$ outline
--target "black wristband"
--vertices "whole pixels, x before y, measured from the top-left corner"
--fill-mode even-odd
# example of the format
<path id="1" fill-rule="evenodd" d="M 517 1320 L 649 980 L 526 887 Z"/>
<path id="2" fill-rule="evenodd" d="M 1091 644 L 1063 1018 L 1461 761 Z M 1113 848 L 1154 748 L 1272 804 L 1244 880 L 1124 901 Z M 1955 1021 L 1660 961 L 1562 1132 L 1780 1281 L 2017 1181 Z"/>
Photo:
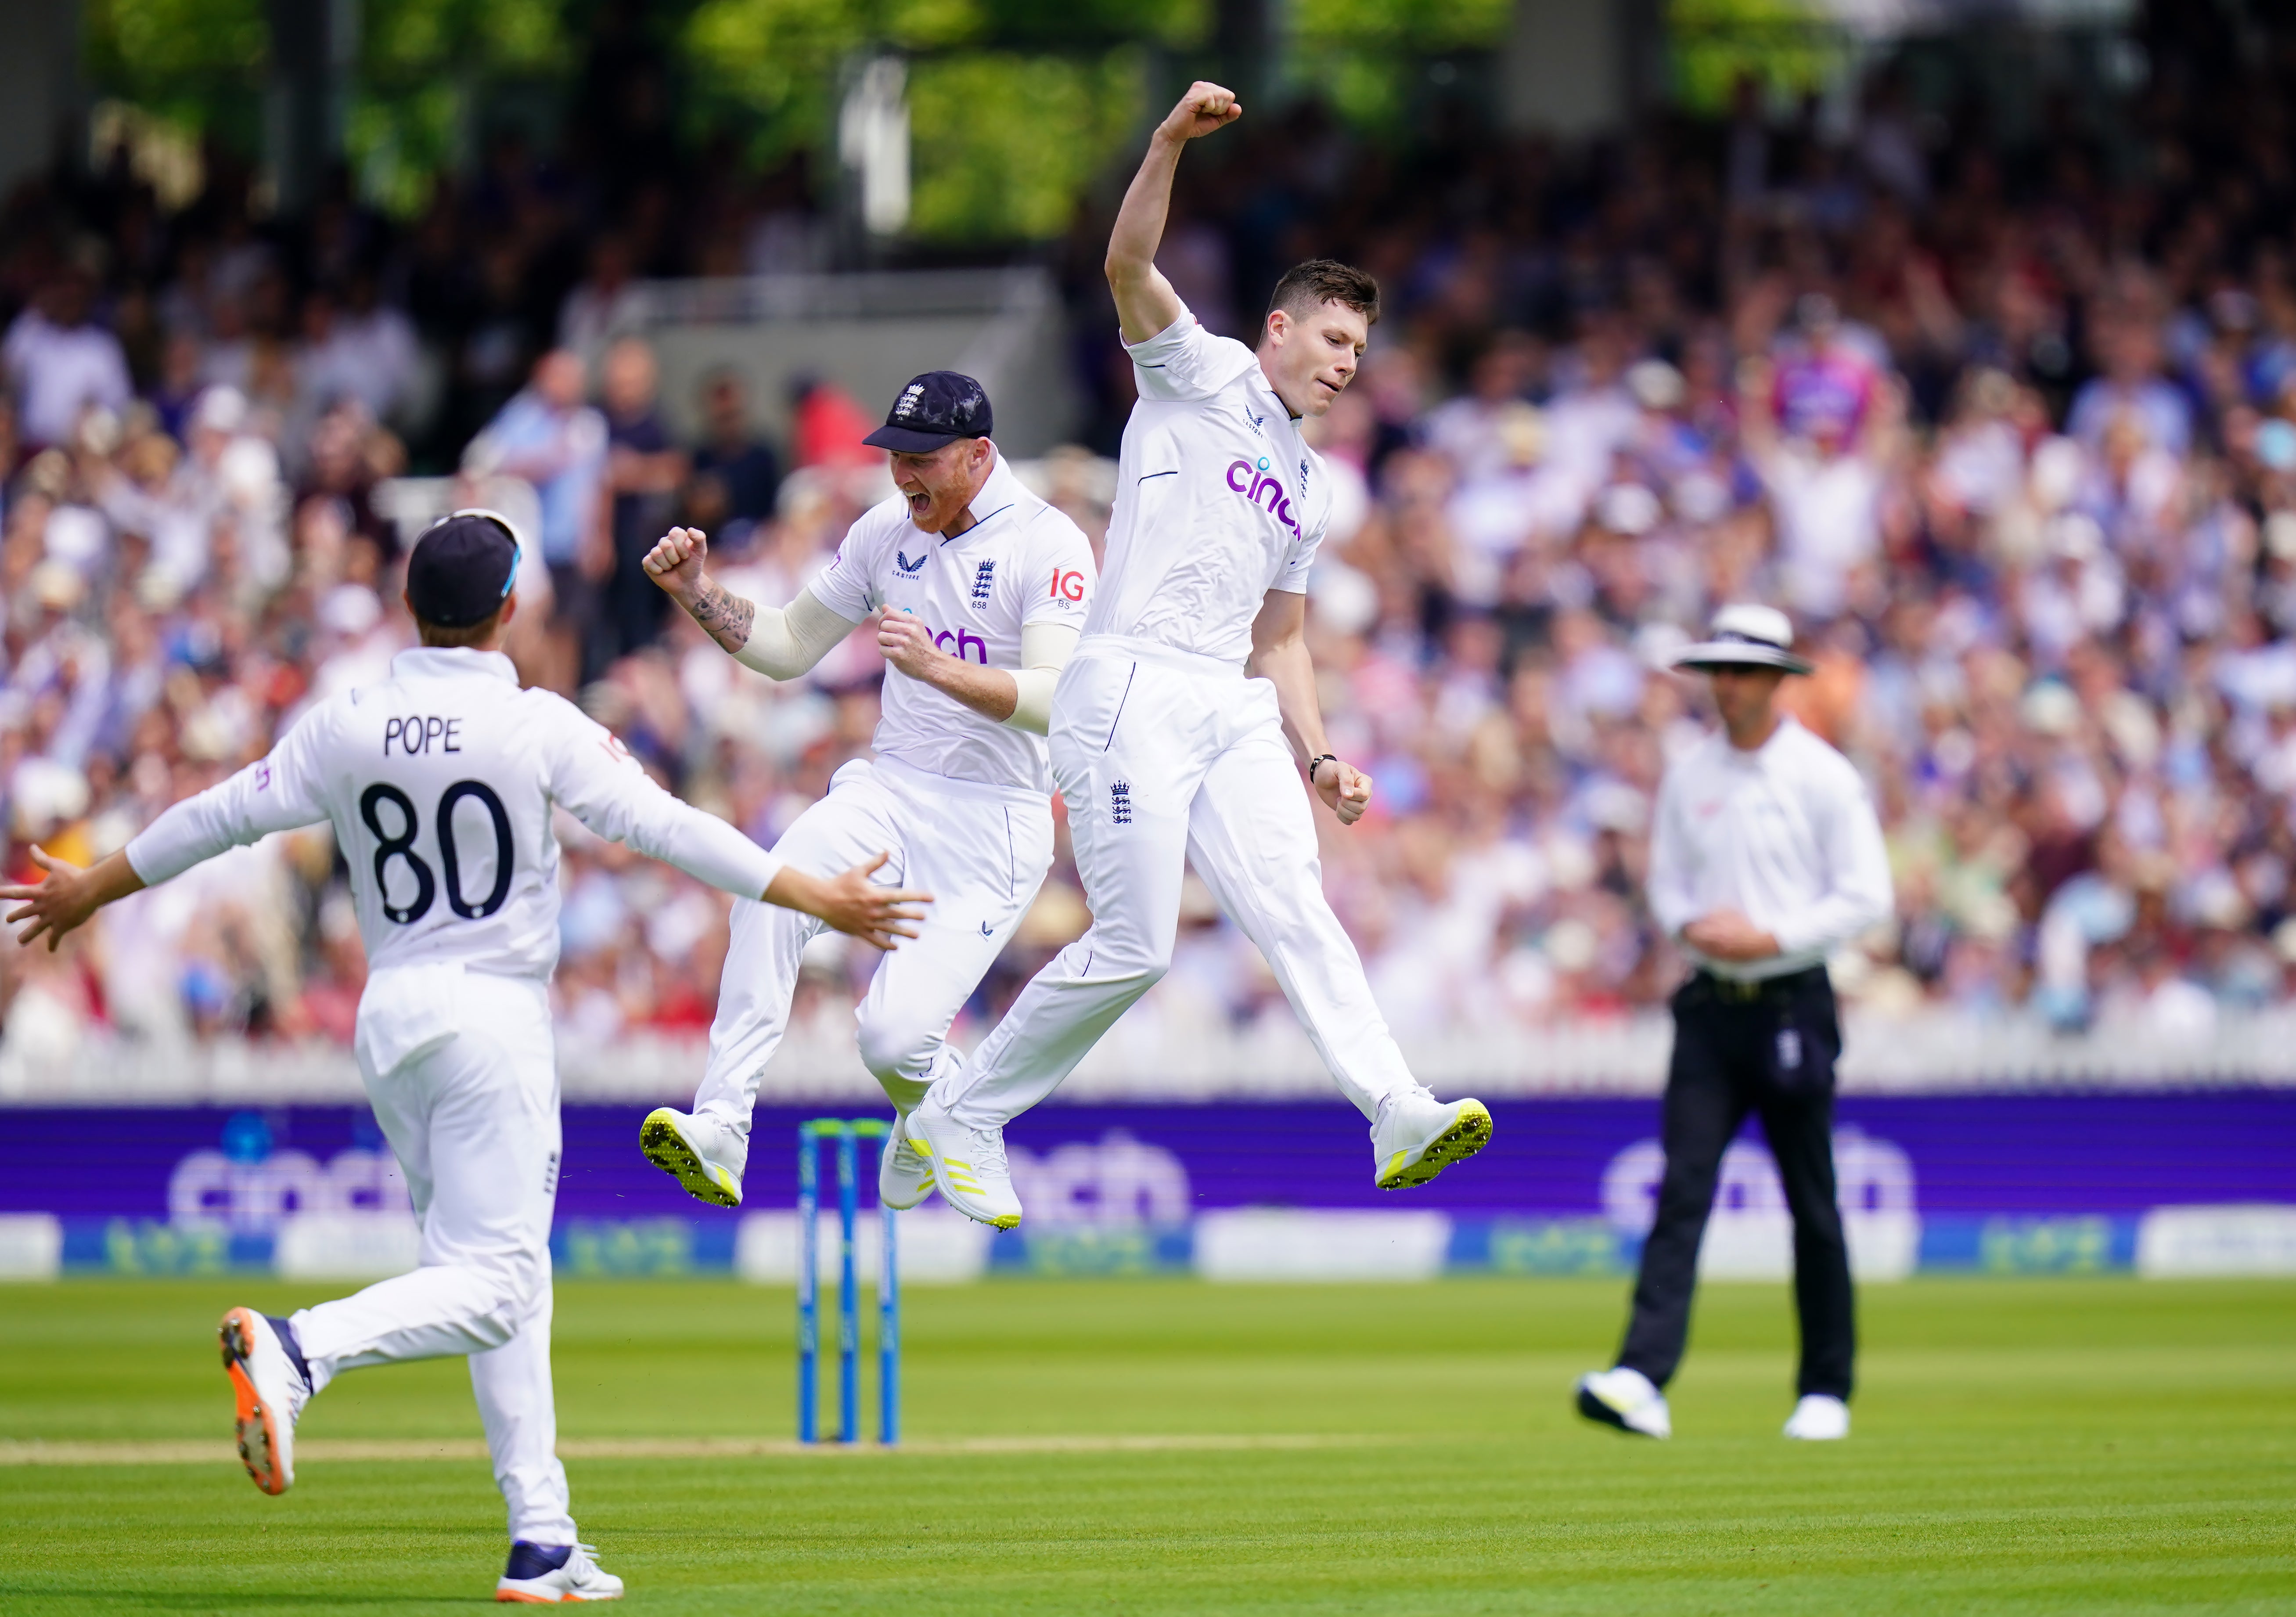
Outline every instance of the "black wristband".
<path id="1" fill-rule="evenodd" d="M 1316 772 L 1322 763 L 1325 761 L 1339 762 L 1336 754 L 1325 753 L 1311 758 L 1307 767 L 1307 775 L 1311 786 L 1315 785 Z"/>

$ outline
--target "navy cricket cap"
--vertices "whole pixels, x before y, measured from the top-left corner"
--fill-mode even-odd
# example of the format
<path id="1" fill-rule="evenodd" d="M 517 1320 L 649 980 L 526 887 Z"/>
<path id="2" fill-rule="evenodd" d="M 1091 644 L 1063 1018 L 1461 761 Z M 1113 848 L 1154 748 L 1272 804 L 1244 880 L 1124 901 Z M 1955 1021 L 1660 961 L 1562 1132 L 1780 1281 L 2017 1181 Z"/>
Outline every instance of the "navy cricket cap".
<path id="1" fill-rule="evenodd" d="M 410 606 L 417 620 L 444 628 L 463 628 L 480 623 L 500 610 L 514 582 L 521 549 L 507 520 L 491 510 L 468 509 L 455 512 L 436 522 L 419 538 L 408 562 L 406 586 Z"/>
<path id="2" fill-rule="evenodd" d="M 865 444 L 903 453 L 929 454 L 958 439 L 988 437 L 993 434 L 993 415 L 986 391 L 975 379 L 953 371 L 934 371 L 917 375 L 901 390 L 883 426 L 863 439 Z"/>

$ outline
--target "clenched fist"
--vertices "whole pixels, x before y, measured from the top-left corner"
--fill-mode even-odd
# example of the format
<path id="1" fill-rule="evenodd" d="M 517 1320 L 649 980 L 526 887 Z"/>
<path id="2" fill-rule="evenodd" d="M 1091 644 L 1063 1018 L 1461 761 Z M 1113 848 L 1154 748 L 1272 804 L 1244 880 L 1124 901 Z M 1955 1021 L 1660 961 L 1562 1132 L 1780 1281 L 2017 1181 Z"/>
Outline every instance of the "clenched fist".
<path id="1" fill-rule="evenodd" d="M 1242 110 L 1232 90 L 1208 81 L 1196 81 L 1158 127 L 1157 137 L 1179 143 L 1212 133 L 1242 116 Z"/>
<path id="2" fill-rule="evenodd" d="M 874 619 L 879 649 L 890 665 L 914 678 L 924 679 L 929 664 L 947 655 L 935 645 L 931 631 L 914 614 L 882 608 Z"/>
<path id="3" fill-rule="evenodd" d="M 655 583 L 682 603 L 690 603 L 703 581 L 708 544 L 705 533 L 700 529 L 671 528 L 643 558 L 642 567 Z"/>
<path id="4" fill-rule="evenodd" d="M 1369 806 L 1373 791 L 1373 779 L 1344 761 L 1333 757 L 1318 764 L 1311 783 L 1319 796 L 1332 808 L 1343 825 L 1351 825 L 1359 820 Z"/>

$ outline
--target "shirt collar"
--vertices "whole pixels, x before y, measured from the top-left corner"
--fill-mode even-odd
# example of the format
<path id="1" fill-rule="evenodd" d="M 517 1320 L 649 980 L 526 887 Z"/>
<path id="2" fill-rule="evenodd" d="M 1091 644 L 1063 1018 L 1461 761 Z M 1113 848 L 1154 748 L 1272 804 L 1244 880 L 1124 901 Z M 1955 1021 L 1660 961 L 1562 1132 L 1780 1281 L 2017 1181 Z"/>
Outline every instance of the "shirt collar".
<path id="1" fill-rule="evenodd" d="M 464 677 L 480 674 L 516 686 L 518 680 L 517 670 L 510 657 L 499 652 L 455 647 L 417 647 L 398 653 L 391 661 L 394 678 L 433 678 Z"/>
<path id="2" fill-rule="evenodd" d="M 1274 389 L 1259 360 L 1255 350 L 1248 378 L 1248 385 L 1254 390 L 1270 411 L 1267 419 L 1282 423 L 1297 433 L 1301 426 L 1301 420 L 1292 415 L 1288 406 Z"/>
<path id="3" fill-rule="evenodd" d="M 1791 712 L 1780 712 L 1776 725 L 1770 735 L 1760 746 L 1750 751 L 1737 748 L 1729 739 L 1726 730 L 1718 729 L 1717 733 L 1726 758 L 1751 765 L 1767 759 L 1791 730 L 1800 728 L 1798 719 Z"/>
<path id="4" fill-rule="evenodd" d="M 983 530 L 989 523 L 1013 508 L 1028 491 L 999 449 L 989 476 L 969 506 L 976 517 L 973 526 L 955 536 L 931 535 L 942 544 L 961 542 Z"/>

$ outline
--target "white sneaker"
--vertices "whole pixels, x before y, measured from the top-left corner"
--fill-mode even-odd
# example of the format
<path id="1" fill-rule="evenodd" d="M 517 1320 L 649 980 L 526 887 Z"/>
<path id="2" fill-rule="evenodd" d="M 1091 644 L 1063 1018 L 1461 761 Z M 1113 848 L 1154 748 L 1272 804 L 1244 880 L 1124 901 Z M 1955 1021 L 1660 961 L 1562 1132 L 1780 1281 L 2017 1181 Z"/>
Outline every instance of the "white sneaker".
<path id="1" fill-rule="evenodd" d="M 237 1447 L 249 1474 L 261 1491 L 276 1496 L 287 1492 L 293 1481 L 293 1433 L 300 1411 L 311 1394 L 310 1383 L 291 1326 L 249 1308 L 234 1308 L 223 1318 L 218 1328 L 223 1363 L 235 1391 Z"/>
<path id="2" fill-rule="evenodd" d="M 1370 1132 L 1374 1150 L 1375 1187 L 1390 1190 L 1414 1187 L 1432 1180 L 1447 1166 L 1474 1154 L 1488 1143 L 1492 1131 L 1492 1118 L 1483 1104 L 1472 1098 L 1448 1104 L 1439 1102 L 1425 1088 L 1414 1086 L 1382 1098 Z"/>
<path id="3" fill-rule="evenodd" d="M 717 1118 L 706 1113 L 687 1114 L 666 1106 L 650 1112 L 641 1126 L 640 1146 L 646 1158 L 675 1178 L 698 1201 L 728 1208 L 741 1205 L 747 1143 Z"/>
<path id="4" fill-rule="evenodd" d="M 1662 1392 L 1639 1371 L 1621 1367 L 1582 1375 L 1577 1385 L 1577 1407 L 1583 1416 L 1628 1432 L 1660 1440 L 1671 1438 L 1670 1412 Z"/>
<path id="5" fill-rule="evenodd" d="M 891 1133 L 881 1149 L 878 1171 L 878 1198 L 882 1206 L 904 1211 L 921 1203 L 931 1192 L 936 1179 L 931 1160 L 915 1145 L 907 1130 L 907 1117 L 898 1112 Z"/>
<path id="6" fill-rule="evenodd" d="M 907 1135 L 916 1150 L 926 1157 L 947 1203 L 972 1219 L 1003 1229 L 1017 1228 L 1023 1211 L 1012 1186 L 1000 1129 L 965 1129 L 928 1096 L 906 1119 Z"/>
<path id="7" fill-rule="evenodd" d="M 512 1545 L 504 1575 L 498 1580 L 495 1598 L 497 1603 L 553 1604 L 566 1601 L 601 1601 L 619 1599 L 625 1591 L 622 1580 L 600 1569 L 591 1558 L 595 1547 L 586 1545 L 545 1547 L 516 1540 Z"/>
<path id="8" fill-rule="evenodd" d="M 1804 1441 L 1838 1441 L 1846 1439 L 1849 1432 L 1849 1412 L 1843 1399 L 1831 1395 L 1813 1394 L 1801 1397 L 1782 1432 L 1785 1438 Z"/>

